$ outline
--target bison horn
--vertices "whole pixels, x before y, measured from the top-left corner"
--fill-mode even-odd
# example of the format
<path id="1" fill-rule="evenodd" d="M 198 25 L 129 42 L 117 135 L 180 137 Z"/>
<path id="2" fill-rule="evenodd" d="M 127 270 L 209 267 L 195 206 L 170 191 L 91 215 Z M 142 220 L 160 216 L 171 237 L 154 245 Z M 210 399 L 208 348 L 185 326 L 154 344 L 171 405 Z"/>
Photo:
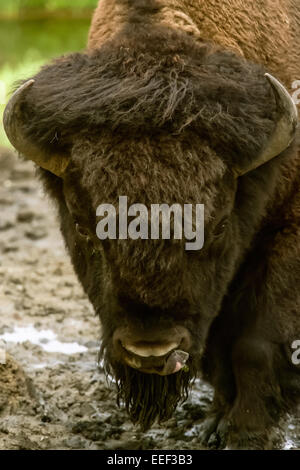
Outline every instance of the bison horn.
<path id="1" fill-rule="evenodd" d="M 34 84 L 34 80 L 29 80 L 18 89 L 13 95 L 6 107 L 4 114 L 4 128 L 11 143 L 17 149 L 19 153 L 32 160 L 41 167 L 62 178 L 70 162 L 70 158 L 66 155 L 58 154 L 48 156 L 43 153 L 39 147 L 27 138 L 23 130 L 21 115 L 20 104 L 28 88 Z M 276 124 L 275 129 L 267 144 L 250 167 L 241 169 L 234 168 L 237 176 L 241 176 L 261 166 L 280 154 L 289 147 L 295 137 L 298 121 L 298 112 L 296 106 L 288 92 L 282 84 L 270 74 L 265 74 L 266 77 L 272 86 L 275 96 L 278 109 L 281 113 L 281 117 Z"/>
<path id="2" fill-rule="evenodd" d="M 25 135 L 24 128 L 22 122 L 21 102 L 27 91 L 36 82 L 32 79 L 23 84 L 13 95 L 7 105 L 4 112 L 3 122 L 5 131 L 9 140 L 19 153 L 23 155 L 24 157 L 33 161 L 39 166 L 49 171 L 57 176 L 62 177 L 67 169 L 70 159 L 68 156 L 59 154 L 52 154 L 48 156 L 33 142 Z"/>
<path id="3" fill-rule="evenodd" d="M 276 78 L 269 74 L 265 74 L 273 89 L 278 109 L 281 114 L 280 120 L 276 123 L 275 129 L 267 144 L 253 163 L 249 168 L 241 170 L 236 170 L 238 176 L 241 176 L 261 166 L 280 154 L 289 147 L 295 137 L 298 123 L 298 111 L 296 105 L 286 89 Z"/>

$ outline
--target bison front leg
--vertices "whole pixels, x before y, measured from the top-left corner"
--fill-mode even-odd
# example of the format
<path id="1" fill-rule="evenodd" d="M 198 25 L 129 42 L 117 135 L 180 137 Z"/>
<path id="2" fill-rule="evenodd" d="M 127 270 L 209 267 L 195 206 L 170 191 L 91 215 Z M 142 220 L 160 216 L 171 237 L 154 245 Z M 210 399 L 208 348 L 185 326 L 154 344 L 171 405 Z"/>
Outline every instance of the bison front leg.
<path id="1" fill-rule="evenodd" d="M 240 338 L 234 346 L 232 354 L 232 365 L 234 374 L 236 390 L 236 397 L 230 409 L 221 414 L 215 415 L 218 420 L 215 424 L 215 428 L 209 437 L 208 444 L 214 447 L 237 449 L 265 449 L 273 447 L 272 428 L 279 420 L 282 407 L 281 393 L 274 369 L 275 346 L 256 336 Z"/>
<path id="2" fill-rule="evenodd" d="M 277 369 L 275 365 L 276 350 L 277 346 L 264 340 L 258 336 L 254 338 L 243 338 L 238 341 L 234 347 L 232 361 L 233 359 L 233 367 L 236 383 L 236 400 L 228 416 L 228 420 L 230 429 L 228 443 L 229 447 L 252 448 L 268 448 L 272 442 L 272 426 L 278 423 L 283 406 L 283 402 L 277 374 Z"/>

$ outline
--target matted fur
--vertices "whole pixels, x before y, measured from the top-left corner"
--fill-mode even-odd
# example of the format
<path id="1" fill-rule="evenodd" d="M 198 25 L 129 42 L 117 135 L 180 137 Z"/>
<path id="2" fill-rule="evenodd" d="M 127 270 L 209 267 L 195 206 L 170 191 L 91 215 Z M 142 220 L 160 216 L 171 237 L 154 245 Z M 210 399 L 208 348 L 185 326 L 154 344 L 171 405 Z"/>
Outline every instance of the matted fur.
<path id="1" fill-rule="evenodd" d="M 101 49 L 90 54 L 74 54 L 60 59 L 52 65 L 44 67 L 35 77 L 35 85 L 28 93 L 23 107 L 27 135 L 35 140 L 49 153 L 57 146 L 65 148 L 74 141 L 74 136 L 84 129 L 96 135 L 106 126 L 119 132 L 129 132 L 136 135 L 160 131 L 178 134 L 188 127 L 208 140 L 213 147 L 230 162 L 243 158 L 246 164 L 256 156 L 267 140 L 274 127 L 276 105 L 271 88 L 264 77 L 264 69 L 260 66 L 252 64 L 230 52 L 221 51 L 210 45 L 195 42 L 184 34 L 175 33 L 167 28 L 151 27 L 151 42 L 146 41 L 147 28 L 137 31 L 141 37 L 137 43 L 135 34 L 123 32 L 120 37 L 108 42 Z"/>
<path id="2" fill-rule="evenodd" d="M 146 431 L 157 421 L 161 423 L 171 418 L 178 404 L 182 403 L 187 399 L 197 372 L 195 368 L 191 369 L 191 363 L 189 366 L 189 371 L 182 371 L 176 374 L 165 376 L 161 376 L 154 374 L 145 374 L 120 363 L 108 361 L 106 367 L 107 374 L 112 374 L 117 383 L 117 402 L 119 406 L 125 405 L 127 411 L 133 423 L 140 425 L 142 431 Z"/>

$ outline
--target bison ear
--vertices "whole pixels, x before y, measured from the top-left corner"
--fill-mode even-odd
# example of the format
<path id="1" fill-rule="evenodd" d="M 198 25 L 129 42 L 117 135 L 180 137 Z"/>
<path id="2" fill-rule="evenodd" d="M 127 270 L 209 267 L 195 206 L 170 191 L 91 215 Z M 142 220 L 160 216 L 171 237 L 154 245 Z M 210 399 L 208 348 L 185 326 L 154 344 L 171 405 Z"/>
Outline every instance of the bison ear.
<path id="1" fill-rule="evenodd" d="M 29 80 L 18 89 L 13 95 L 7 105 L 4 112 L 3 122 L 5 131 L 9 140 L 16 150 L 26 158 L 31 160 L 41 167 L 49 171 L 59 177 L 63 177 L 70 162 L 70 157 L 66 155 L 57 153 L 55 154 L 46 154 L 33 141 L 26 136 L 24 129 L 24 124 L 22 117 L 21 105 L 27 91 L 34 84 L 34 80 Z"/>
<path id="2" fill-rule="evenodd" d="M 279 118 L 279 119 L 276 123 L 274 131 L 264 148 L 260 151 L 259 155 L 252 161 L 248 168 L 234 168 L 235 174 L 239 177 L 256 169 L 279 155 L 290 146 L 295 137 L 298 124 L 298 111 L 296 105 L 288 92 L 280 82 L 270 74 L 264 74 L 272 87 L 275 96 Z"/>

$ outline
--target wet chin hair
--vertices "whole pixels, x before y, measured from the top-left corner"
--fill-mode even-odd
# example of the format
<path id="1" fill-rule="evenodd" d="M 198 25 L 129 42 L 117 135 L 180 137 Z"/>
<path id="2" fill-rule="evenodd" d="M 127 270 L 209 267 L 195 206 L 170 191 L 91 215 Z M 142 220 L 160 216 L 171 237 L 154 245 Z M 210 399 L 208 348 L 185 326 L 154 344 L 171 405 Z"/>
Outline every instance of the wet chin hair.
<path id="1" fill-rule="evenodd" d="M 106 361 L 106 372 L 114 376 L 117 384 L 117 402 L 120 407 L 124 403 L 128 413 L 133 423 L 141 426 L 142 431 L 149 429 L 156 420 L 160 423 L 171 418 L 178 404 L 183 402 L 187 399 L 189 391 L 196 375 L 193 365 L 189 363 L 189 372 L 181 371 L 175 374 L 167 376 L 161 376 L 154 374 L 145 374 L 120 363 L 108 364 Z"/>

